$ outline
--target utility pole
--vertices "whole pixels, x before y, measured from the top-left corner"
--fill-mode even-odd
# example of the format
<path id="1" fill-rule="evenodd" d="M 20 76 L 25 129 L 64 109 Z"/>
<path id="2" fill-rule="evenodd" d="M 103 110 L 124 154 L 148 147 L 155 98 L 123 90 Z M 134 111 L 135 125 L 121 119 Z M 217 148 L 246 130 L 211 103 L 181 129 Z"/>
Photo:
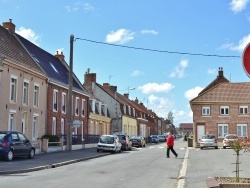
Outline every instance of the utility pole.
<path id="1" fill-rule="evenodd" d="M 73 70 L 73 48 L 74 36 L 73 33 L 70 37 L 70 52 L 69 69 L 69 75 L 68 82 L 69 86 L 68 91 L 68 104 L 69 106 L 67 112 L 67 150 L 70 151 L 72 150 L 72 134 L 71 130 L 72 124 L 72 88 Z"/>

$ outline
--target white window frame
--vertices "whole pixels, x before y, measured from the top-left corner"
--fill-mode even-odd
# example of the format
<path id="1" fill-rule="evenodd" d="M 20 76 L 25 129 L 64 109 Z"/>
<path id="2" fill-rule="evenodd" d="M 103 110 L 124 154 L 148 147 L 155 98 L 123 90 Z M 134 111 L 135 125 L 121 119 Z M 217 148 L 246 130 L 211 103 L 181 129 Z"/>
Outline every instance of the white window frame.
<path id="1" fill-rule="evenodd" d="M 23 112 L 22 115 L 22 133 L 25 134 L 26 127 L 28 114 L 27 112 Z"/>
<path id="2" fill-rule="evenodd" d="M 39 84 L 35 83 L 34 86 L 34 92 L 33 105 L 34 107 L 38 107 L 39 105 L 39 93 L 40 89 Z"/>
<path id="3" fill-rule="evenodd" d="M 32 129 L 32 140 L 37 140 L 37 134 L 38 136 L 37 132 L 38 124 L 38 119 L 39 115 L 38 114 L 34 114 L 33 116 Z"/>
<path id="4" fill-rule="evenodd" d="M 126 104 L 125 106 L 124 104 L 123 109 L 124 114 L 126 114 Z"/>
<path id="5" fill-rule="evenodd" d="M 10 82 L 10 102 L 15 103 L 17 102 L 17 82 L 18 84 L 17 76 L 11 75 Z"/>
<path id="6" fill-rule="evenodd" d="M 220 115 L 229 115 L 229 106 L 220 106 Z"/>
<path id="7" fill-rule="evenodd" d="M 202 116 L 210 116 L 211 114 L 211 110 L 210 106 L 202 106 Z"/>
<path id="8" fill-rule="evenodd" d="M 57 121 L 56 123 L 56 117 L 53 117 L 52 120 L 52 135 L 56 135 L 56 125 Z"/>
<path id="9" fill-rule="evenodd" d="M 16 111 L 14 110 L 10 110 L 9 115 L 8 130 L 9 131 L 14 131 L 16 127 Z"/>
<path id="10" fill-rule="evenodd" d="M 28 105 L 29 103 L 29 81 L 28 80 L 24 80 L 23 83 L 23 91 L 22 102 L 24 105 Z"/>
<path id="11" fill-rule="evenodd" d="M 128 106 L 128 112 L 130 116 L 131 114 L 131 108 L 132 107 Z"/>
<path id="12" fill-rule="evenodd" d="M 237 135 L 240 137 L 247 137 L 248 135 L 247 124 L 237 124 Z"/>
<path id="13" fill-rule="evenodd" d="M 58 90 L 54 89 L 53 92 L 53 112 L 58 112 Z"/>
<path id="14" fill-rule="evenodd" d="M 64 125 L 65 127 L 65 122 L 64 118 L 61 118 L 61 135 L 64 135 L 65 134 Z"/>
<path id="15" fill-rule="evenodd" d="M 78 116 L 79 116 L 79 97 L 76 97 L 75 104 L 75 115 Z"/>
<path id="16" fill-rule="evenodd" d="M 242 115 L 247 115 L 248 113 L 248 106 L 246 105 L 244 106 L 239 106 L 239 114 Z"/>
<path id="17" fill-rule="evenodd" d="M 82 108 L 81 112 L 81 116 L 84 117 L 85 115 L 85 99 L 82 99 L 82 106 L 81 110 Z"/>
<path id="18" fill-rule="evenodd" d="M 61 110 L 63 114 L 66 114 L 66 94 L 64 91 L 62 94 L 62 104 L 61 102 L 62 105 Z"/>
<path id="19" fill-rule="evenodd" d="M 224 138 L 227 133 L 228 135 L 228 124 L 218 124 L 218 138 Z"/>

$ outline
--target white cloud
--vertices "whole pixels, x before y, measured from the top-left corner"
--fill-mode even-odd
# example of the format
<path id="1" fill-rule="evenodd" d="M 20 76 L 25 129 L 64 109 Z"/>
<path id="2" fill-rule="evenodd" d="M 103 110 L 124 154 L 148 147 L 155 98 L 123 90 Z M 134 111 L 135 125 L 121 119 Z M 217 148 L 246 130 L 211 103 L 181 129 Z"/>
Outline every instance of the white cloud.
<path id="1" fill-rule="evenodd" d="M 237 13 L 241 11 L 246 8 L 247 4 L 248 4 L 249 0 L 232 0 L 230 4 L 230 9 L 235 13 Z"/>
<path id="2" fill-rule="evenodd" d="M 184 95 L 189 101 L 198 96 L 198 94 L 205 88 L 199 87 L 201 86 L 196 86 L 196 87 L 186 91 Z"/>
<path id="3" fill-rule="evenodd" d="M 175 67 L 175 69 L 170 75 L 170 77 L 176 77 L 180 78 L 184 77 L 184 71 L 185 69 L 188 65 L 188 60 L 184 59 L 183 61 L 182 59 L 179 65 Z"/>
<path id="4" fill-rule="evenodd" d="M 238 43 L 239 44 L 235 45 L 232 43 L 223 44 L 220 48 L 223 49 L 229 49 L 234 51 L 238 51 L 240 52 L 244 51 L 245 47 L 247 46 L 250 41 L 250 34 L 247 34 L 249 35 L 243 37 Z"/>
<path id="5" fill-rule="evenodd" d="M 217 70 L 215 69 L 210 69 L 206 72 L 209 74 L 213 74 L 213 75 L 217 73 Z"/>
<path id="6" fill-rule="evenodd" d="M 156 93 L 166 93 L 172 90 L 175 86 L 174 86 L 170 83 L 164 83 L 160 84 L 154 83 L 148 83 L 142 86 L 139 86 L 138 89 L 143 90 L 141 91 L 145 94 Z"/>
<path id="7" fill-rule="evenodd" d="M 37 35 L 36 34 L 33 30 L 24 28 L 25 27 L 20 27 L 19 30 L 16 31 L 16 33 L 20 35 L 33 43 L 38 46 L 39 46 L 37 41 L 40 40 L 41 37 Z"/>
<path id="8" fill-rule="evenodd" d="M 172 109 L 174 120 L 174 125 L 177 127 L 179 127 L 179 124 L 182 123 L 192 123 L 193 121 L 193 117 L 192 112 L 188 111 L 190 112 L 186 112 L 182 110 L 179 111 L 174 109 L 173 111 Z"/>
<path id="9" fill-rule="evenodd" d="M 134 76 L 138 76 L 142 74 L 140 70 L 134 70 L 131 75 Z"/>
<path id="10" fill-rule="evenodd" d="M 159 33 L 157 31 L 153 30 L 142 30 L 141 33 L 144 34 L 150 34 L 157 35 Z"/>
<path id="11" fill-rule="evenodd" d="M 79 1 L 77 2 L 72 5 L 67 5 L 63 8 L 65 8 L 67 12 L 75 12 L 82 9 L 86 12 L 90 12 L 95 11 L 95 8 L 91 5 L 88 3 L 84 3 Z"/>
<path id="12" fill-rule="evenodd" d="M 135 39 L 134 38 L 135 33 L 129 30 L 124 29 L 120 29 L 116 31 L 112 31 L 108 34 L 107 34 L 106 38 L 106 42 L 109 43 L 124 44 L 130 41 L 131 40 Z"/>

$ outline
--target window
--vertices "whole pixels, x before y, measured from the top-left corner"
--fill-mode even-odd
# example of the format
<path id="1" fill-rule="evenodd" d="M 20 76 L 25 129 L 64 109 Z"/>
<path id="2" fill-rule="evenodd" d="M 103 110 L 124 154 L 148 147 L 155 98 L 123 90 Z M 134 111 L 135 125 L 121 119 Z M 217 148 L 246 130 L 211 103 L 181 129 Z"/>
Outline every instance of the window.
<path id="1" fill-rule="evenodd" d="M 81 115 L 84 116 L 85 116 L 85 99 L 82 99 L 82 111 Z"/>
<path id="2" fill-rule="evenodd" d="M 23 96 L 22 100 L 23 104 L 28 105 L 28 98 L 29 84 L 27 81 L 24 81 L 23 84 Z"/>
<path id="3" fill-rule="evenodd" d="M 66 111 L 66 93 L 62 93 L 62 110 L 61 108 L 62 113 L 64 113 L 65 115 Z"/>
<path id="4" fill-rule="evenodd" d="M 220 114 L 223 115 L 229 115 L 229 106 L 221 106 L 220 109 Z"/>
<path id="5" fill-rule="evenodd" d="M 130 116 L 131 114 L 131 108 L 132 107 L 128 106 L 128 110 L 130 112 L 128 112 Z"/>
<path id="6" fill-rule="evenodd" d="M 218 124 L 218 138 L 224 138 L 227 133 L 228 135 L 228 124 Z"/>
<path id="7" fill-rule="evenodd" d="M 102 110 L 104 114 L 104 116 L 107 116 L 107 106 L 104 104 L 102 104 Z"/>
<path id="8" fill-rule="evenodd" d="M 205 116 L 209 116 L 210 114 L 210 107 L 206 106 L 202 107 L 202 115 Z"/>
<path id="9" fill-rule="evenodd" d="M 12 102 L 16 102 L 17 90 L 17 78 L 15 77 L 11 77 L 10 90 L 10 101 Z"/>
<path id="10" fill-rule="evenodd" d="M 13 111 L 11 111 L 9 115 L 9 122 L 8 127 L 8 131 L 14 131 L 15 129 L 15 112 Z"/>
<path id="11" fill-rule="evenodd" d="M 58 90 L 54 90 L 53 93 L 53 111 L 57 112 L 58 110 Z"/>
<path id="12" fill-rule="evenodd" d="M 56 117 L 53 117 L 52 124 L 52 135 L 56 135 Z"/>
<path id="13" fill-rule="evenodd" d="M 126 106 L 124 104 L 123 109 L 124 114 L 126 114 Z"/>
<path id="14" fill-rule="evenodd" d="M 64 135 L 64 123 L 65 125 L 64 121 L 65 122 L 63 118 L 61 118 L 61 135 Z"/>
<path id="15" fill-rule="evenodd" d="M 78 116 L 79 116 L 79 97 L 76 97 L 75 104 L 75 115 Z"/>
<path id="16" fill-rule="evenodd" d="M 39 86 L 37 85 L 35 85 L 34 90 L 34 105 L 33 103 L 34 107 L 38 107 L 38 103 L 39 93 Z"/>
<path id="17" fill-rule="evenodd" d="M 37 138 L 37 134 L 38 120 L 38 114 L 34 114 L 33 118 L 32 131 L 32 140 L 36 140 Z"/>
<path id="18" fill-rule="evenodd" d="M 237 135 L 240 137 L 246 137 L 247 135 L 247 124 L 237 124 Z"/>
<path id="19" fill-rule="evenodd" d="M 248 114 L 248 106 L 240 106 L 239 109 L 239 113 L 240 115 L 244 115 Z"/>
<path id="20" fill-rule="evenodd" d="M 135 117 L 136 116 L 135 113 L 135 108 L 133 108 L 133 116 Z"/>
<path id="21" fill-rule="evenodd" d="M 27 121 L 27 116 L 28 118 L 27 113 L 28 112 L 24 112 L 22 116 L 22 133 L 25 134 L 26 125 Z"/>

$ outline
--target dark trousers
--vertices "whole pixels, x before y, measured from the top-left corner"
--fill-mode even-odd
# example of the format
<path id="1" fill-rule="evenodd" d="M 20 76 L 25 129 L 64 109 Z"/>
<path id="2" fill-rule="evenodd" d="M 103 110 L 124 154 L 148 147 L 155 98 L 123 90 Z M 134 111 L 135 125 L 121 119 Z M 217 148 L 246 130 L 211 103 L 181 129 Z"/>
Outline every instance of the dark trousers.
<path id="1" fill-rule="evenodd" d="M 174 149 L 173 146 L 168 146 L 167 151 L 167 157 L 169 157 L 169 152 L 171 149 L 171 151 L 177 158 L 177 154 Z"/>

